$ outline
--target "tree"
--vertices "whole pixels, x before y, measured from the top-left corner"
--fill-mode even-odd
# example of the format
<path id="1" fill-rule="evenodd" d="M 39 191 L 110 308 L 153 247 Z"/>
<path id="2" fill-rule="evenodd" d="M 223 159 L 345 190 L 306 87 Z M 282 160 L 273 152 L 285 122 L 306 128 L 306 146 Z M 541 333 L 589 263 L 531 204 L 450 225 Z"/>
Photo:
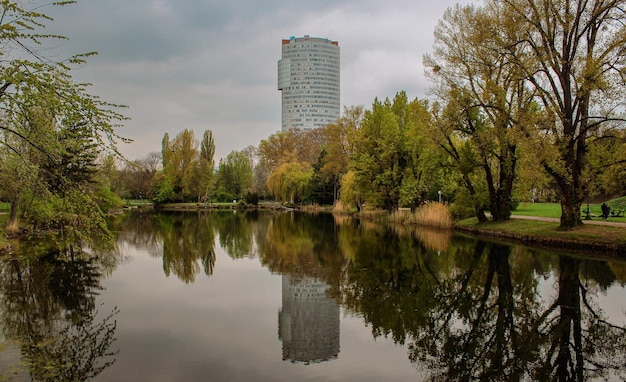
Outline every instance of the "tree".
<path id="1" fill-rule="evenodd" d="M 493 2 L 490 6 L 480 7 L 459 5 L 447 10 L 435 31 L 435 43 L 433 56 L 425 56 L 425 64 L 431 68 L 430 75 L 437 84 L 436 91 L 444 103 L 454 102 L 458 108 L 460 123 L 452 123 L 449 132 L 459 138 L 456 144 L 465 145 L 468 139 L 476 155 L 469 158 L 483 174 L 488 194 L 488 204 L 493 220 L 504 220 L 510 218 L 514 188 L 519 166 L 520 144 L 525 138 L 524 131 L 530 131 L 529 125 L 534 121 L 531 115 L 534 111 L 534 92 L 528 88 L 518 67 L 508 62 L 508 53 L 500 49 L 500 45 L 518 38 L 517 31 L 512 31 Z M 439 135 L 439 144 L 448 148 L 456 161 L 462 158 L 456 154 L 449 136 Z M 509 51 L 517 53 L 521 48 L 511 43 Z M 470 187 L 467 176 L 464 185 Z M 476 190 L 468 190 L 471 195 Z"/>
<path id="2" fill-rule="evenodd" d="M 430 135 L 439 147 L 448 157 L 450 161 L 442 162 L 456 174 L 465 191 L 457 194 L 457 204 L 470 206 L 480 223 L 488 220 L 484 210 L 488 200 L 484 183 L 484 176 L 478 175 L 479 167 L 479 160 L 473 145 L 471 141 L 458 136 L 455 131 L 464 130 L 466 125 L 478 124 L 475 108 L 472 114 L 469 109 L 463 113 L 457 103 L 452 98 L 441 111 L 436 104 L 433 112 L 435 120 Z"/>
<path id="3" fill-rule="evenodd" d="M 240 198 L 252 187 L 252 165 L 248 156 L 241 151 L 233 151 L 224 159 L 220 160 L 220 164 L 217 173 L 218 188 L 222 191 L 232 194 L 236 198 Z"/>
<path id="4" fill-rule="evenodd" d="M 396 94 L 393 105 L 389 98 L 382 102 L 376 99 L 372 105 L 372 109 L 365 112 L 361 128 L 356 132 L 355 149 L 351 159 L 350 169 L 354 171 L 356 184 L 366 201 L 377 207 L 381 207 L 389 211 L 394 211 L 399 207 L 400 191 L 403 173 L 406 163 L 406 149 L 404 145 L 403 132 L 400 123 L 402 117 L 398 113 L 398 109 L 402 110 L 407 104 L 405 92 Z"/>
<path id="5" fill-rule="evenodd" d="M 195 138 L 192 130 L 185 129 L 177 135 L 173 140 L 166 142 L 165 140 L 168 136 L 166 132 L 163 140 L 162 147 L 166 150 L 163 161 L 166 165 L 163 170 L 166 179 L 172 187 L 175 194 L 175 199 L 181 201 L 187 201 L 196 199 L 200 193 L 200 180 L 197 176 L 196 168 L 199 155 L 198 148 L 199 143 Z"/>
<path id="6" fill-rule="evenodd" d="M 324 134 L 321 129 L 307 130 L 291 129 L 291 130 L 279 132 L 262 141 L 259 145 L 258 154 L 260 161 L 270 173 L 283 162 L 286 158 L 295 156 L 295 160 L 304 163 L 312 164 L 316 162 L 319 156 L 324 140 Z"/>
<path id="7" fill-rule="evenodd" d="M 313 164 L 312 168 L 313 170 L 309 186 L 309 192 L 308 199 L 313 202 L 325 205 L 330 205 L 334 204 L 339 184 L 338 183 L 338 175 L 327 177 L 325 173 L 322 171 L 328 162 L 327 155 L 327 151 L 323 149 L 317 162 Z"/>
<path id="8" fill-rule="evenodd" d="M 294 129 L 274 134 L 259 144 L 258 153 L 259 162 L 255 169 L 258 177 L 257 184 L 265 177 L 265 186 L 276 197 L 284 201 L 301 201 L 308 192 L 309 186 L 308 182 L 312 175 L 311 168 L 319 159 L 323 148 L 326 144 L 326 133 L 323 128 L 311 130 L 304 130 Z M 319 175 L 323 177 L 320 167 Z"/>
<path id="9" fill-rule="evenodd" d="M 89 240 L 92 236 L 88 229 L 106 230 L 106 226 L 97 221 L 102 212 L 93 200 L 91 190 L 86 185 L 91 177 L 97 154 L 107 151 L 118 155 L 116 146 L 118 142 L 129 142 L 115 132 L 124 117 L 116 111 L 118 107 L 86 92 L 88 85 L 73 82 L 70 71 L 74 65 L 85 63 L 85 58 L 96 53 L 76 55 L 61 61 L 55 61 L 43 55 L 46 42 L 65 37 L 38 32 L 51 18 L 41 11 L 43 6 L 28 2 L 29 10 L 18 1 L 3 1 L 0 5 L 0 54 L 4 57 L 0 66 L 0 110 L 2 117 L 0 121 L 1 145 L 7 148 L 30 168 L 36 168 L 38 182 L 22 192 L 38 197 L 37 204 L 48 202 L 46 217 L 57 216 L 52 221 L 76 232 L 81 231 L 81 237 Z M 94 213 L 89 218 L 96 224 L 78 227 L 76 223 L 87 218 L 77 213 Z M 74 1 L 62 1 L 48 4 L 52 6 L 68 5 Z M 30 218 L 37 216 L 36 211 L 25 211 Z"/>
<path id="10" fill-rule="evenodd" d="M 344 207 L 345 208 L 349 206 L 355 206 L 360 213 L 364 201 L 362 196 L 356 187 L 356 179 L 355 175 L 353 171 L 349 171 L 343 175 L 341 179 L 341 195 L 340 199 Z"/>
<path id="11" fill-rule="evenodd" d="M 348 166 L 351 156 L 354 151 L 354 146 L 349 140 L 360 127 L 363 117 L 364 109 L 361 105 L 354 107 L 345 107 L 342 117 L 335 123 L 329 124 L 322 128 L 324 136 L 324 149 L 325 154 L 322 166 L 319 170 L 319 174 L 320 178 L 332 184 L 333 188 L 333 202 L 335 202 L 339 196 L 341 181 L 342 176 L 348 171 Z"/>
<path id="12" fill-rule="evenodd" d="M 585 182 L 588 195 L 593 198 L 599 195 L 617 195 L 622 196 L 622 192 L 626 189 L 626 131 L 619 129 L 608 128 L 603 130 L 598 136 L 593 138 L 587 155 L 589 163 L 588 170 L 585 175 Z"/>
<path id="13" fill-rule="evenodd" d="M 161 150 L 162 166 L 164 170 L 168 165 L 169 159 L 171 155 L 169 134 L 166 132 L 163 137 L 162 140 Z"/>
<path id="14" fill-rule="evenodd" d="M 311 166 L 307 163 L 302 163 L 295 160 L 285 160 L 271 173 L 267 180 L 267 186 L 271 193 L 278 199 L 284 202 L 300 202 L 302 198 L 305 194 L 311 180 L 313 173 Z"/>
<path id="15" fill-rule="evenodd" d="M 8 201 L 10 205 L 9 219 L 7 223 L 7 232 L 12 233 L 17 232 L 19 228 L 19 218 L 18 213 L 19 205 L 23 190 L 32 187 L 36 180 L 37 168 L 14 153 L 9 151 L 3 150 L 4 151 L 0 156 L 2 159 L 0 162 L 0 183 L 2 186 L 0 189 L 0 200 Z"/>
<path id="16" fill-rule="evenodd" d="M 562 229 L 569 229 L 582 224 L 580 206 L 586 196 L 584 178 L 587 162 L 589 138 L 594 135 L 606 124 L 618 120 L 615 113 L 623 107 L 624 75 L 625 65 L 623 48 L 626 43 L 626 16 L 624 12 L 625 0 L 577 0 L 564 2 L 555 0 L 505 0 L 490 2 L 506 16 L 506 26 L 517 31 L 515 41 L 505 40 L 499 46 L 506 54 L 507 62 L 515 66 L 537 94 L 537 98 L 546 112 L 546 121 L 536 133 L 541 136 L 544 144 L 541 151 L 536 152 L 541 156 L 541 165 L 554 178 L 560 193 L 562 212 L 560 225 Z"/>
<path id="17" fill-rule="evenodd" d="M 430 133 L 433 128 L 433 119 L 428 101 L 415 99 L 403 107 L 404 122 L 403 133 L 406 151 L 406 165 L 400 191 L 400 204 L 414 209 L 428 198 L 433 191 L 442 189 L 443 169 L 441 156 L 431 138 Z"/>
<path id="18" fill-rule="evenodd" d="M 125 163 L 124 167 L 119 172 L 119 186 L 115 189 L 123 198 L 142 199 L 147 199 L 152 197 L 151 193 L 159 167 L 162 162 L 161 152 L 151 152 L 144 157 Z"/>
<path id="19" fill-rule="evenodd" d="M 208 199 L 209 195 L 209 192 L 213 186 L 215 165 L 214 160 L 215 150 L 215 146 L 212 130 L 206 130 L 203 134 L 200 149 L 200 155 L 198 169 L 200 181 L 199 188 L 201 195 L 204 199 Z"/>

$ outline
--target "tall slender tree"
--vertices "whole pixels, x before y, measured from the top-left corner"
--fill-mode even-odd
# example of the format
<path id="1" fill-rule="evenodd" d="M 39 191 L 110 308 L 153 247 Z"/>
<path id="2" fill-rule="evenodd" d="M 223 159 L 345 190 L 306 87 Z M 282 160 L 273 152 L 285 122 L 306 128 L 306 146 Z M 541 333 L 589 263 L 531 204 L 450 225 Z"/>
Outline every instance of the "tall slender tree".
<path id="1" fill-rule="evenodd" d="M 214 182 L 214 176 L 215 164 L 214 160 L 215 150 L 215 145 L 212 130 L 207 130 L 203 133 L 203 137 L 200 146 L 200 154 L 198 168 L 200 182 L 199 186 L 200 196 L 207 200 Z"/>

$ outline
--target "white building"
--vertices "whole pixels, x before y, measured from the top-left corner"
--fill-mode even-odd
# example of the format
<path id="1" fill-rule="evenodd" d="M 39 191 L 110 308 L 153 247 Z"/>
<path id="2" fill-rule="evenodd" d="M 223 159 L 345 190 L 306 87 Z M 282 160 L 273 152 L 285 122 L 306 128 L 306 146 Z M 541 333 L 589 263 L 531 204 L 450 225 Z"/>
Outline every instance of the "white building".
<path id="1" fill-rule="evenodd" d="M 315 129 L 337 121 L 340 116 L 340 50 L 338 42 L 323 38 L 311 37 L 307 35 L 298 38 L 294 37 L 282 41 L 282 57 L 278 62 L 278 88 L 282 93 L 282 131 L 288 130 L 292 128 L 307 129 Z"/>

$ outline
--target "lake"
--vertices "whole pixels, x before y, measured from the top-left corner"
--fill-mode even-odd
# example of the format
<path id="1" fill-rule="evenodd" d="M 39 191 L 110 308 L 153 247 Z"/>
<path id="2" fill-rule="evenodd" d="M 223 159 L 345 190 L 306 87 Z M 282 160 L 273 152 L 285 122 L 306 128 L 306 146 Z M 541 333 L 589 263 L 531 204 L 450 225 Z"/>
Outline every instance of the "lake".
<path id="1" fill-rule="evenodd" d="M 573 255 L 480 240 L 456 234 L 413 227 L 387 227 L 346 217 L 288 212 L 157 212 L 134 210 L 116 218 L 112 223 L 116 236 L 116 248 L 63 250 L 44 240 L 24 241 L 18 249 L 19 256 L 0 259 L 0 381 L 56 380 L 131 381 L 317 381 L 520 380 L 622 380 L 626 378 L 626 262 L 595 256 Z"/>

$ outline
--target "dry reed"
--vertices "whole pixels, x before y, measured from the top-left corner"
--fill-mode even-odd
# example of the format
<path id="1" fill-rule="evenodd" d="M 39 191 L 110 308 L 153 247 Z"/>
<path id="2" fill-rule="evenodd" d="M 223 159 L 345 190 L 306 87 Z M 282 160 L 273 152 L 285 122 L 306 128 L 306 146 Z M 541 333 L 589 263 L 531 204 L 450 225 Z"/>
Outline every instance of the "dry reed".
<path id="1" fill-rule="evenodd" d="M 454 221 L 447 205 L 440 203 L 429 203 L 421 206 L 415 213 L 416 219 L 418 224 L 437 228 L 452 228 L 454 225 Z"/>
<path id="2" fill-rule="evenodd" d="M 454 221 L 447 205 L 445 204 L 434 202 L 430 202 L 418 207 L 414 213 L 412 213 L 401 211 L 396 212 L 390 216 L 390 221 L 401 224 L 415 224 L 434 228 L 449 229 L 454 226 Z"/>

